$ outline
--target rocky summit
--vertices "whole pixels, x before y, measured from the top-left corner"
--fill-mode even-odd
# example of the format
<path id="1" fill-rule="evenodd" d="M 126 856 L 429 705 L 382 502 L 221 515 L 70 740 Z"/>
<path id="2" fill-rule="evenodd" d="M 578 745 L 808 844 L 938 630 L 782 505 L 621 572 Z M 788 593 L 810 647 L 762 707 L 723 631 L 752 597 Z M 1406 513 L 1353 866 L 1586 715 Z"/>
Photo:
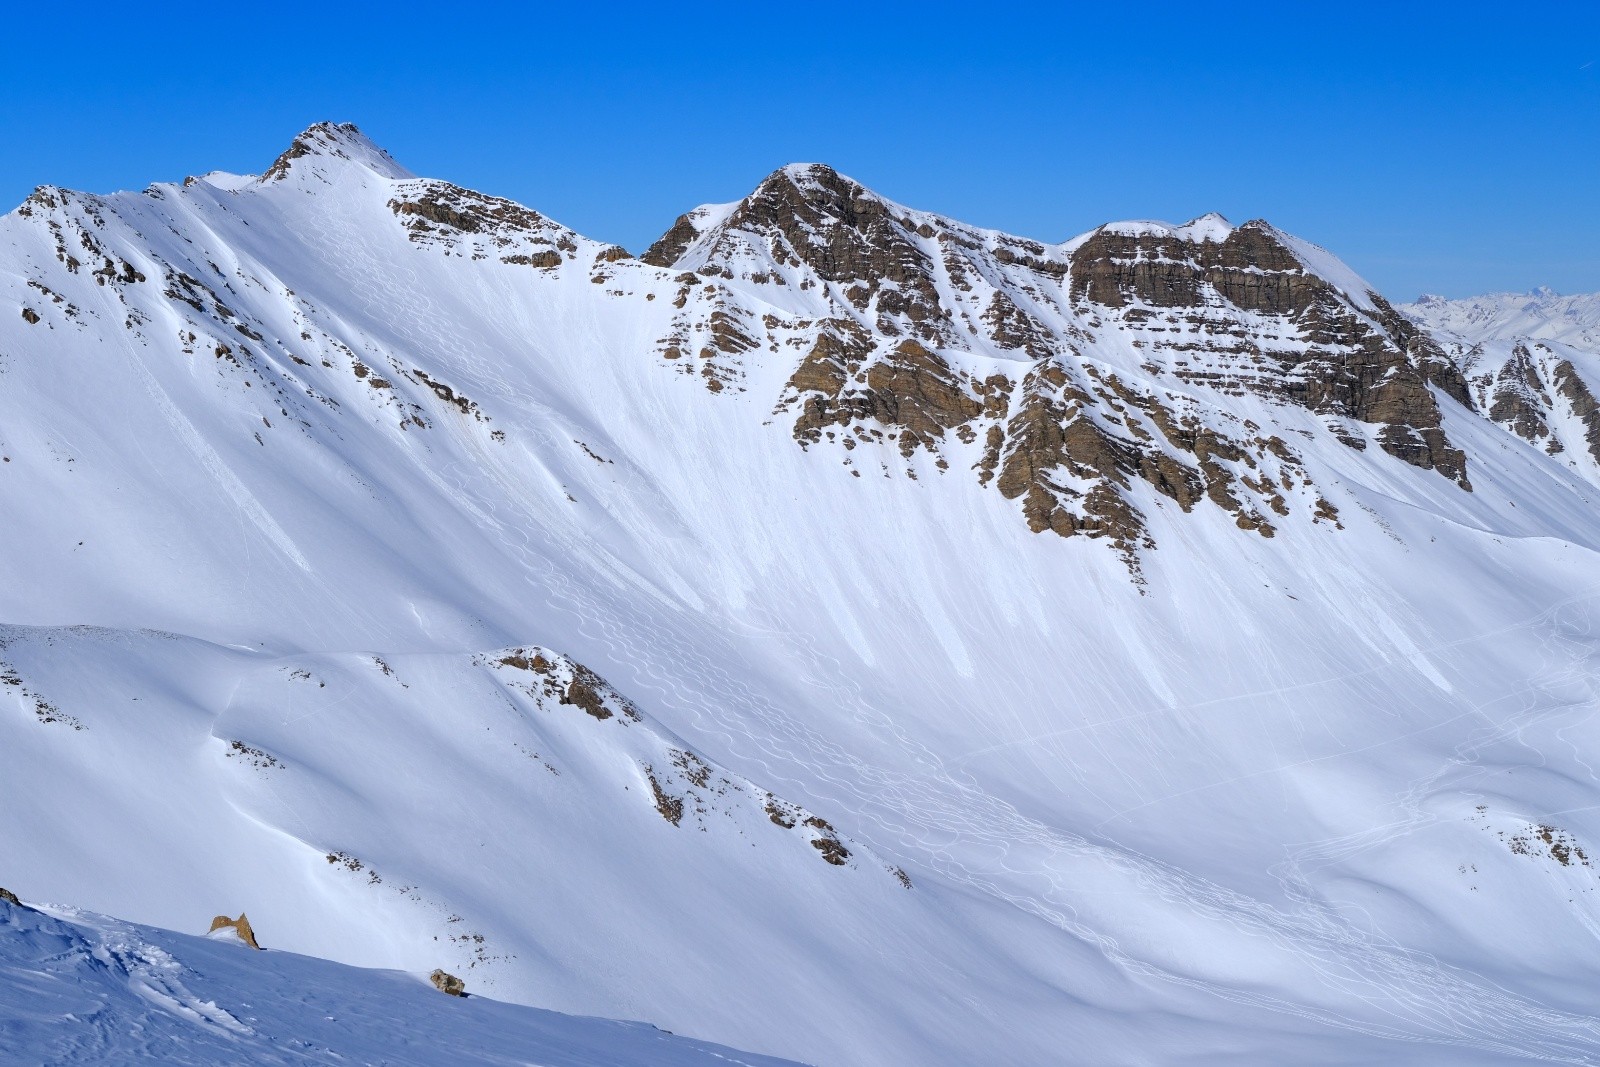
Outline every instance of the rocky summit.
<path id="1" fill-rule="evenodd" d="M 689 361 L 714 392 L 740 380 L 747 353 L 791 350 L 803 354 L 778 402 L 802 445 L 892 441 L 904 459 L 926 450 L 941 472 L 954 460 L 1019 505 L 1031 530 L 1108 539 L 1137 573 L 1138 551 L 1154 547 L 1143 510 L 1151 491 L 1186 512 L 1205 502 L 1223 509 L 1240 528 L 1269 537 L 1296 508 L 1310 521 L 1335 522 L 1338 509 L 1315 489 L 1295 447 L 1229 411 L 1229 398 L 1248 393 L 1321 416 L 1326 433 L 1353 449 L 1373 444 L 1409 464 L 1438 472 L 1470 492 L 1466 457 L 1444 434 L 1441 402 L 1475 408 L 1460 372 L 1435 342 L 1326 252 L 1257 220 L 1235 228 L 1215 214 L 1176 227 L 1153 223 L 1111 224 L 1062 245 L 1049 245 L 971 227 L 889 202 L 824 165 L 784 167 L 738 204 L 687 212 L 641 259 L 680 272 L 682 314 L 663 346 L 664 358 Z M 768 310 L 739 312 L 735 292 L 755 294 Z"/>
<path id="2" fill-rule="evenodd" d="M 292 988 L 315 977 L 343 1004 L 354 978 L 292 963 L 295 953 L 410 973 L 441 1033 L 463 1032 L 496 1001 L 650 1023 L 688 1038 L 816 1064 L 1585 1062 L 1600 1058 L 1592 985 L 1600 817 L 1593 772 L 1600 480 L 1600 318 L 1593 299 L 1542 293 L 1392 304 L 1325 249 L 1261 221 L 1116 222 L 1059 244 L 987 230 L 896 203 L 822 164 L 784 166 L 739 201 L 688 210 L 638 257 L 510 200 L 414 174 L 351 125 L 316 124 L 255 175 L 214 172 L 106 196 L 42 186 L 0 223 L 0 773 L 6 886 L 89 910 L 8 913 L 38 945 L 85 943 L 208 1018 L 207 1049 L 259 1025 L 226 992 L 178 990 L 183 958 Z M 196 930 L 223 905 L 271 933 L 266 953 L 151 931 Z M 456 975 L 471 998 L 438 997 L 426 982 Z"/>

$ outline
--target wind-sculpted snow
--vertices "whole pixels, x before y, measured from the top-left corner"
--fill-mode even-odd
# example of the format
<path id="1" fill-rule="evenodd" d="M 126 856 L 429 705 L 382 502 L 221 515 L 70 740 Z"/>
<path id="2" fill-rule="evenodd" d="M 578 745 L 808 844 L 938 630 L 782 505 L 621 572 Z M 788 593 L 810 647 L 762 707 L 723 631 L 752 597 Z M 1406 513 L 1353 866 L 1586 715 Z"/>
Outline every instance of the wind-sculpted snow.
<path id="1" fill-rule="evenodd" d="M 781 1067 L 782 1061 L 680 1038 L 643 1024 L 567 1016 L 470 996 L 462 1001 L 442 998 L 416 976 L 390 971 L 366 971 L 289 953 L 245 951 L 239 943 L 170 933 L 60 906 L 19 906 L 0 901 L 0 1048 L 11 1063 L 161 1064 L 176 1067 L 297 1064 L 482 1065 L 544 1064 L 550 1067 L 631 1067 L 714 1064 L 724 1067 Z"/>
<path id="2" fill-rule="evenodd" d="M 1058 246 L 981 230 L 894 204 L 821 167 L 785 168 L 744 201 L 688 213 L 642 261 L 514 203 L 409 174 L 350 128 L 314 127 L 264 178 L 218 174 L 103 198 L 45 188 L 0 223 L 0 620 L 0 822 L 8 888 L 182 931 L 245 910 L 265 945 L 360 965 L 457 974 L 486 995 L 573 1013 L 646 1020 L 681 1034 L 816 1063 L 1488 1063 L 1596 1061 L 1596 810 L 1596 488 L 1577 458 L 1587 416 L 1561 407 L 1563 352 L 1528 349 L 1527 375 L 1490 377 L 1395 312 L 1323 251 L 1259 223 L 1117 224 Z"/>

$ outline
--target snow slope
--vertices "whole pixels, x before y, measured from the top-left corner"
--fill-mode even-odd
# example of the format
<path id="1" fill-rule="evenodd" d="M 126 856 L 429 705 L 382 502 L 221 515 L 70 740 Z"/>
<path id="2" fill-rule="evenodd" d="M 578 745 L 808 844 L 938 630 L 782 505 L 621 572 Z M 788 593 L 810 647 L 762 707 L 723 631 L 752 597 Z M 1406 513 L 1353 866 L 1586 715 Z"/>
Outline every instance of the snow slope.
<path id="1" fill-rule="evenodd" d="M 0 621 L 0 834 L 11 888 L 170 929 L 199 931 L 216 912 L 248 910 L 265 945 L 365 966 L 459 973 L 488 996 L 572 1013 L 643 1019 L 678 1033 L 814 1063 L 1582 1063 L 1600 1058 L 1600 1029 L 1586 993 L 1597 977 L 1595 710 L 1596 483 L 1492 418 L 1447 353 L 1328 255 L 1263 223 L 1113 226 L 1051 246 L 906 209 L 817 166 L 785 168 L 740 203 L 689 213 L 639 260 L 512 203 L 410 175 L 350 127 L 310 129 L 260 178 L 216 175 L 104 197 L 45 188 L 0 222 Z"/>
<path id="2" fill-rule="evenodd" d="M 621 1067 L 628 1064 L 776 1066 L 783 1062 L 676 1037 L 642 1024 L 566 1016 L 477 997 L 446 998 L 415 975 L 358 969 L 290 953 L 251 951 L 239 941 L 174 934 L 68 908 L 15 906 L 0 900 L 0 1051 L 9 1063 L 156 1063 L 168 1065 L 261 1064 L 513 1065 L 536 1062 L 554 1067 Z"/>

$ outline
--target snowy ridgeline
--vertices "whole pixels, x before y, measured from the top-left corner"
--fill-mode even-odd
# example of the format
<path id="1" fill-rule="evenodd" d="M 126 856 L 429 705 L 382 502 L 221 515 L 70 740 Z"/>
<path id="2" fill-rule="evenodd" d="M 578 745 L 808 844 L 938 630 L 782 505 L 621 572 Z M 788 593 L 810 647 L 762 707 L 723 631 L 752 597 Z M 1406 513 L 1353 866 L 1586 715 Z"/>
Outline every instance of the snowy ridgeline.
<path id="1" fill-rule="evenodd" d="M 168 999 L 197 1011 L 193 1039 L 244 1042 L 225 1019 L 267 1034 L 272 1016 L 207 983 L 225 964 L 272 976 L 296 952 L 418 975 L 440 966 L 483 995 L 458 1004 L 411 978 L 362 977 L 420 998 L 393 1017 L 501 1012 L 487 997 L 580 1015 L 646 1020 L 676 1033 L 822 1065 L 1482 1063 L 1600 1060 L 1598 850 L 1600 355 L 1589 341 L 1486 311 L 1392 307 L 1329 253 L 1261 222 L 1118 223 L 1057 245 L 990 231 L 897 204 L 820 165 L 783 167 L 740 202 L 689 212 L 640 257 L 583 237 L 524 206 L 409 173 L 350 127 L 316 126 L 259 177 L 216 174 L 103 197 L 44 187 L 0 224 L 0 882 L 19 892 L 178 931 L 242 908 L 273 953 L 139 932 L 185 967 Z"/>
<path id="2" fill-rule="evenodd" d="M 470 996 L 445 997 L 418 975 L 356 968 L 281 951 L 253 951 L 232 936 L 196 937 L 133 924 L 62 906 L 23 907 L 0 900 L 0 1060 L 7 1064 L 159 1064 L 177 1067 L 313 1064 L 380 1064 L 409 1067 L 542 1064 L 551 1067 L 696 1067 L 701 1065 L 777 1067 L 786 1062 L 671 1035 L 646 1024 L 572 1016 Z"/>

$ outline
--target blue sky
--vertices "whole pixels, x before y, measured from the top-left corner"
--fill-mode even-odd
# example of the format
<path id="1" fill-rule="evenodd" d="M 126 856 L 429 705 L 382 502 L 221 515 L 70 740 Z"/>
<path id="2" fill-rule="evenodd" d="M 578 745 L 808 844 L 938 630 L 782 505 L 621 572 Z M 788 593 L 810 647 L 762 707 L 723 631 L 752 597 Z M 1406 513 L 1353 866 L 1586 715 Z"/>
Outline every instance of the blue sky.
<path id="1" fill-rule="evenodd" d="M 1259 216 L 1332 249 L 1394 299 L 1549 286 L 1565 292 L 1600 291 L 1600 4 L 1264 3 L 1106 4 L 1042 5 L 511 5 L 82 4 L 11 12 L 7 62 L 0 66 L 0 200 L 9 208 L 41 182 L 105 192 L 218 168 L 257 173 L 308 123 L 353 120 L 413 170 L 523 201 L 589 235 L 640 250 L 689 206 L 738 198 L 784 162 L 826 161 L 897 201 L 1049 241 L 1119 218 L 1185 219 L 1214 209 L 1237 221 Z"/>

